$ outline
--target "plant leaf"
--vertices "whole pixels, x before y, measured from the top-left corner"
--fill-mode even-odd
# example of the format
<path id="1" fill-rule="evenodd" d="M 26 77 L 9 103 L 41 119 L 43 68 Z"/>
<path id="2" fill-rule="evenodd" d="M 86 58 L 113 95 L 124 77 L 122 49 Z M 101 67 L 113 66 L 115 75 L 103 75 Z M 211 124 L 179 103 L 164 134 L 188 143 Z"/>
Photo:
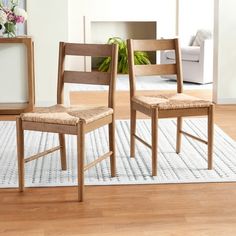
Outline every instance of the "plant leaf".
<path id="1" fill-rule="evenodd" d="M 108 39 L 107 43 L 110 44 L 117 44 L 118 46 L 118 67 L 117 69 L 118 73 L 128 73 L 128 52 L 127 48 L 126 41 L 122 39 L 119 37 L 112 37 Z M 135 53 L 134 51 L 134 61 L 135 65 L 150 64 L 151 64 L 147 53 L 145 52 L 136 51 Z M 101 71 L 105 72 L 109 70 L 111 61 L 111 58 L 109 57 L 105 58 L 98 64 L 98 70 Z"/>

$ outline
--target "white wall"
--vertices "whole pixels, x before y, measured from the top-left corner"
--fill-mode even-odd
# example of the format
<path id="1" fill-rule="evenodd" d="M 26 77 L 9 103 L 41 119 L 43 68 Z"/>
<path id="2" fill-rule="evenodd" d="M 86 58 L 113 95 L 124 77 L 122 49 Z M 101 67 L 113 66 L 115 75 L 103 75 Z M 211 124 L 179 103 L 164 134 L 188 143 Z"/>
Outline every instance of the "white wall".
<path id="1" fill-rule="evenodd" d="M 36 100 L 37 106 L 56 102 L 57 69 L 58 45 L 59 41 L 66 41 L 85 42 L 85 28 L 84 15 L 85 21 L 96 20 L 106 20 L 113 19 L 122 21 L 129 20 L 158 20 L 157 33 L 158 37 L 164 36 L 173 36 L 176 32 L 176 0 L 149 0 L 136 2 L 134 7 L 132 1 L 124 0 L 120 0 L 119 4 L 116 2 L 108 0 L 60 0 L 60 4 L 55 0 L 45 1 L 31 0 L 27 2 L 27 10 L 29 15 L 28 22 L 28 34 L 33 36 L 35 43 L 36 94 Z M 236 33 L 231 29 L 235 29 L 236 15 L 234 12 L 236 1 L 232 0 L 222 1 L 224 0 L 216 0 L 218 14 L 215 19 L 216 25 L 215 52 L 216 57 L 215 64 L 219 66 L 214 72 L 214 77 L 217 81 L 216 86 L 218 92 L 215 96 L 215 101 L 223 103 L 230 103 L 235 102 L 236 98 L 235 91 L 236 84 L 235 80 L 236 74 L 235 70 L 233 70 L 236 59 L 235 54 L 235 50 L 232 50 L 235 44 Z M 194 34 L 198 28 L 212 28 L 212 23 L 211 19 L 212 13 L 212 0 L 179 0 L 179 33 L 180 37 L 187 34 Z M 55 12 L 55 5 L 57 6 Z"/>
<path id="2" fill-rule="evenodd" d="M 28 97 L 27 66 L 27 50 L 24 44 L 10 44 L 2 43 L 0 46 L 0 63 L 1 67 L 0 72 L 0 103 L 23 103 L 28 101 Z"/>
<path id="3" fill-rule="evenodd" d="M 118 1 L 104 0 L 99 1 L 95 0 L 69 0 L 69 39 L 73 41 L 74 40 L 82 42 L 85 40 L 84 29 L 86 23 L 83 18 L 85 15 L 85 21 L 92 21 L 96 20 L 105 21 L 113 20 L 118 21 L 127 21 L 150 20 L 158 20 L 157 35 L 161 37 L 172 36 L 176 34 L 176 0 L 149 0 L 143 1 L 123 0 Z"/>
<path id="4" fill-rule="evenodd" d="M 214 31 L 215 39 L 215 46 L 214 51 L 215 55 L 214 60 L 214 77 L 216 82 L 214 89 L 218 91 L 214 95 L 214 101 L 218 103 L 225 104 L 236 104 L 236 71 L 235 67 L 236 59 L 236 48 L 235 44 L 236 40 L 236 16 L 235 12 L 236 6 L 236 0 L 215 0 L 215 33 Z"/>
<path id="5" fill-rule="evenodd" d="M 189 43 L 189 39 L 191 35 L 195 35 L 198 29 L 205 29 L 213 31 L 214 19 L 214 0 L 178 0 L 179 10 L 178 14 L 179 16 L 178 23 L 179 27 L 178 28 L 179 34 L 182 44 L 187 44 Z"/>
<path id="6" fill-rule="evenodd" d="M 69 0 L 69 41 L 92 43 L 91 29 L 91 25 L 93 22 L 100 21 L 106 22 L 113 21 L 157 21 L 157 37 L 170 37 L 176 35 L 176 0 L 150 0 L 142 1 L 124 0 L 120 0 L 119 2 L 108 0 Z M 86 59 L 86 69 L 90 68 L 90 61 Z M 71 62 L 72 69 L 76 66 L 73 60 Z M 81 59 L 81 65 L 84 63 Z"/>
<path id="7" fill-rule="evenodd" d="M 27 8 L 28 16 L 27 27 L 28 35 L 32 35 L 35 43 L 35 68 L 36 82 L 35 86 L 36 90 L 36 105 L 48 105 L 52 104 L 56 102 L 57 75 L 58 55 L 58 51 L 59 41 L 67 41 L 68 35 L 68 0 L 62 0 L 58 1 L 56 0 L 31 0 L 27 2 Z"/>
<path id="8" fill-rule="evenodd" d="M 158 24 L 157 29 L 157 33 L 158 37 L 168 37 L 176 35 L 176 0 L 148 0 L 144 1 L 122 0 L 117 1 L 109 0 L 39 0 L 29 0 L 27 3 L 27 10 L 29 15 L 28 20 L 28 34 L 33 36 L 35 43 L 35 58 L 36 80 L 36 105 L 46 105 L 57 102 L 56 101 L 57 67 L 58 45 L 58 41 L 85 42 L 86 33 L 85 25 L 92 20 L 107 20 L 111 19 L 120 21 L 141 20 L 157 20 Z M 69 60 L 70 67 L 73 68 L 78 61 Z M 80 65 L 83 69 L 84 60 L 80 60 Z"/>
<path id="9" fill-rule="evenodd" d="M 235 46 L 236 38 L 236 13 L 235 15 L 236 4 L 235 0 L 164 0 L 149 0 L 143 1 L 123 0 L 118 1 L 104 0 L 60 0 L 60 4 L 55 0 L 31 0 L 27 2 L 27 10 L 29 15 L 28 22 L 28 34 L 33 36 L 35 43 L 36 85 L 36 100 L 37 104 L 48 104 L 56 101 L 57 66 L 58 46 L 58 41 L 67 40 L 77 42 L 85 42 L 86 22 L 93 20 L 105 20 L 114 19 L 119 21 L 134 20 L 157 20 L 158 24 L 157 29 L 157 33 L 158 37 L 175 35 L 177 30 L 181 38 L 185 38 L 185 35 L 191 35 L 195 34 L 197 29 L 202 28 L 213 28 L 213 23 L 212 19 L 213 15 L 212 6 L 215 1 L 215 26 L 214 39 L 215 43 L 214 50 L 215 57 L 214 61 L 215 67 L 214 71 L 215 87 L 218 91 L 214 96 L 214 100 L 221 103 L 236 103 L 236 97 L 235 91 L 236 85 L 236 72 L 235 68 L 236 54 Z M 176 8 L 176 3 L 179 3 L 179 13 Z M 180 23 L 176 26 L 176 20 Z M 179 18 L 176 18 L 177 11 Z M 72 68 L 74 63 L 71 63 Z"/>

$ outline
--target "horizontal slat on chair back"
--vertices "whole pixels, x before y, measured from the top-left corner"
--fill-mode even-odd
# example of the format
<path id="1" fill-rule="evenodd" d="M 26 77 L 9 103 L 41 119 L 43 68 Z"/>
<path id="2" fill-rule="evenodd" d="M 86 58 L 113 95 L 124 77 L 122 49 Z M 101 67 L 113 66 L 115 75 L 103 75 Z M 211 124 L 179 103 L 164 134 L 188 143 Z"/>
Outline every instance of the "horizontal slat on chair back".
<path id="1" fill-rule="evenodd" d="M 112 54 L 112 49 L 110 45 L 104 44 L 105 45 L 98 44 L 100 45 L 92 44 L 84 44 L 70 43 L 66 43 L 65 48 L 65 55 L 70 55 L 85 56 L 100 57 L 104 57 L 111 56 Z"/>
<path id="2" fill-rule="evenodd" d="M 134 71 L 135 75 L 143 76 L 154 75 L 168 75 L 175 74 L 177 73 L 176 66 L 175 64 L 166 64 L 160 65 L 156 64 L 152 65 L 154 64 L 150 65 L 135 65 L 134 67 Z"/>
<path id="3" fill-rule="evenodd" d="M 173 39 L 161 39 L 160 41 L 159 39 L 157 43 L 157 40 L 134 40 L 133 43 L 133 50 L 136 51 L 151 51 L 166 50 L 170 50 L 175 49 L 175 40 Z"/>
<path id="4" fill-rule="evenodd" d="M 78 83 L 85 84 L 104 85 L 109 85 L 110 83 L 111 74 L 106 72 L 89 72 L 71 71 L 64 71 L 64 82 L 67 83 Z"/>
<path id="5" fill-rule="evenodd" d="M 108 86 L 108 106 L 112 108 L 114 107 L 115 99 L 114 95 L 115 87 L 115 81 L 117 73 L 118 49 L 118 45 L 114 44 L 88 44 L 74 43 L 60 42 L 59 48 L 58 75 L 57 104 L 63 104 L 64 94 L 64 84 L 67 83 L 88 84 L 95 85 L 104 85 Z M 66 69 L 67 65 L 66 60 L 67 56 L 97 57 L 110 57 L 111 60 L 110 65 L 108 72 L 92 71 L 88 71 L 84 68 L 82 71 Z"/>
<path id="6" fill-rule="evenodd" d="M 69 43 L 65 43 L 65 48 L 64 50 L 65 56 L 81 56 L 102 57 L 108 57 L 112 55 L 112 45 L 104 44 L 89 44 Z M 107 72 L 98 72 L 70 71 L 66 71 L 65 69 L 63 76 L 63 82 L 66 83 L 90 84 L 97 85 L 110 85 L 111 73 Z"/>
<path id="7" fill-rule="evenodd" d="M 182 72 L 181 53 L 178 38 L 174 38 L 170 39 L 145 40 L 127 39 L 128 55 L 129 68 L 130 90 L 130 95 L 131 97 L 135 96 L 136 92 L 136 76 L 141 76 L 158 75 L 156 76 L 165 75 L 176 75 L 177 85 L 177 92 L 180 93 L 183 91 L 183 77 Z M 176 60 L 175 64 L 163 64 L 165 63 L 157 64 L 139 65 L 135 65 L 135 51 L 163 51 L 165 50 L 173 50 L 175 54 Z"/>

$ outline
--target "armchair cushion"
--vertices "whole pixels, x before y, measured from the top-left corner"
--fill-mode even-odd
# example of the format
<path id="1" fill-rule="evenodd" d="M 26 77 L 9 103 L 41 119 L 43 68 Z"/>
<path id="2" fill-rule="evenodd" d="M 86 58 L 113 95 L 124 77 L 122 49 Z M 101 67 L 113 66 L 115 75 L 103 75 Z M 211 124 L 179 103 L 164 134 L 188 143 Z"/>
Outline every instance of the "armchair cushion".
<path id="1" fill-rule="evenodd" d="M 200 58 L 200 47 L 198 46 L 184 46 L 186 47 L 182 47 L 181 50 L 182 60 L 185 61 L 190 61 L 199 62 Z M 175 54 L 173 50 L 170 50 L 165 52 L 166 54 L 166 58 L 168 59 L 175 60 Z"/>

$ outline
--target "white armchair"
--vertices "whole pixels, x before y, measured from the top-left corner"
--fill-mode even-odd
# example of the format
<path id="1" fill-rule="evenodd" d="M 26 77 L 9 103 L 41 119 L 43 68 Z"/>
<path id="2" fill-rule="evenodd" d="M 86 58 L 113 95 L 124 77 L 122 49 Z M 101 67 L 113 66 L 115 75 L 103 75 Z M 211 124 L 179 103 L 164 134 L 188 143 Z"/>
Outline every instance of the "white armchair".
<path id="1" fill-rule="evenodd" d="M 190 45 L 181 47 L 182 62 L 183 74 L 183 80 L 187 82 L 197 83 L 201 84 L 210 83 L 213 81 L 213 43 L 212 39 L 203 39 L 200 43 L 199 41 L 200 46 L 191 46 Z M 174 63 L 175 59 L 175 56 L 173 51 L 162 51 L 161 56 L 161 63 L 164 63 L 169 64 Z M 171 76 L 164 76 L 166 77 L 174 79 L 174 76 L 169 75 Z M 191 45 L 195 44 L 191 42 Z"/>

